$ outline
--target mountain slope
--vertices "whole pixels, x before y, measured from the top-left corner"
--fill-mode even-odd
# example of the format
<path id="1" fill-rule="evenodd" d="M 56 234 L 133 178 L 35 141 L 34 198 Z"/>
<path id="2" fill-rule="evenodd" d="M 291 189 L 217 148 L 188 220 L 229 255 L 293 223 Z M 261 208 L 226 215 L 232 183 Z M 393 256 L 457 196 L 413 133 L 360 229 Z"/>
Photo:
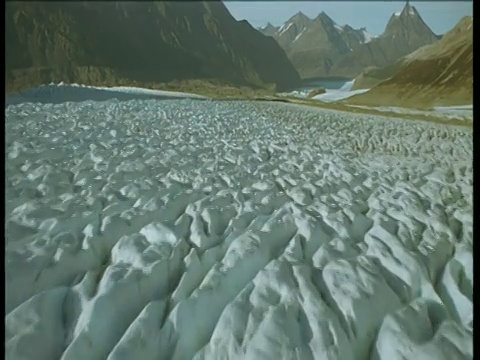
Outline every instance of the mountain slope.
<path id="1" fill-rule="evenodd" d="M 261 34 L 245 21 L 236 21 L 221 2 L 146 2 L 142 3 L 128 2 L 115 3 L 99 2 L 45 2 L 41 3 L 7 2 L 6 7 L 6 85 L 7 91 L 53 81 L 78 82 L 101 85 L 126 84 L 133 82 L 137 85 L 184 79 L 218 79 L 241 85 L 260 86 L 275 84 L 279 90 L 296 86 L 299 82 L 299 76 L 282 50 L 274 40 Z"/>
<path id="2" fill-rule="evenodd" d="M 390 19 L 383 34 L 369 42 L 359 47 L 344 57 L 332 67 L 331 72 L 337 76 L 342 76 L 352 78 L 360 74 L 363 69 L 371 66 L 380 67 L 384 67 L 392 64 L 400 58 L 425 45 L 431 44 L 438 41 L 439 37 L 433 32 L 423 20 L 417 10 L 407 2 L 406 5 L 401 12 L 393 14 Z"/>
<path id="3" fill-rule="evenodd" d="M 423 47 L 403 58 L 396 65 L 397 69 L 393 75 L 373 88 L 368 92 L 351 98 L 346 102 L 354 104 L 411 106 L 420 107 L 464 105 L 473 103 L 473 17 L 465 17 L 437 43 Z"/>
<path id="4" fill-rule="evenodd" d="M 315 19 L 311 19 L 300 12 L 291 17 L 284 25 L 273 33 L 271 26 L 260 30 L 265 34 L 273 37 L 285 51 L 302 78 L 308 78 L 319 77 L 328 75 L 331 67 L 341 56 L 355 49 L 363 43 L 369 40 L 368 36 L 365 29 L 356 30 L 347 25 L 342 27 L 337 24 L 324 12 L 320 13 Z"/>
<path id="5" fill-rule="evenodd" d="M 400 62 L 398 61 L 393 64 L 383 67 L 379 67 L 373 66 L 365 68 L 354 80 L 351 90 L 369 89 L 392 76 L 400 67 Z"/>
<path id="6" fill-rule="evenodd" d="M 300 13 L 289 19 L 282 27 L 272 34 L 272 28 L 261 29 L 263 33 L 274 37 L 285 51 L 302 78 L 328 77 L 356 78 L 365 68 L 372 67 L 382 68 L 392 64 L 400 58 L 423 46 L 436 42 L 439 38 L 425 23 L 416 9 L 407 2 L 402 11 L 392 15 L 383 34 L 377 37 L 373 37 L 367 33 L 365 28 L 354 29 L 348 25 L 340 26 L 323 12 L 312 20 Z"/>
<path id="7" fill-rule="evenodd" d="M 275 32 L 280 28 L 273 25 L 269 22 L 268 21 L 267 25 L 258 29 L 261 32 L 265 35 L 269 36 L 273 36 L 275 33 Z"/>

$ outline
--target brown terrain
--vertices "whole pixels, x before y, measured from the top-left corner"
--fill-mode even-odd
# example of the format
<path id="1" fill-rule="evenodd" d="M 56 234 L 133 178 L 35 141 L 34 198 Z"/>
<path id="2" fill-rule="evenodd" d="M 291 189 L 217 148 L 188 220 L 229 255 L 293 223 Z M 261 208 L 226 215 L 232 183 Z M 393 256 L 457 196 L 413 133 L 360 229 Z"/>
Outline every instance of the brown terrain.
<path id="1" fill-rule="evenodd" d="M 473 104 L 473 17 L 465 17 L 437 43 L 423 47 L 398 61 L 394 68 L 383 70 L 388 78 L 375 86 L 368 92 L 350 98 L 345 101 L 350 104 L 377 106 L 400 106 L 422 108 L 430 108 L 434 106 L 445 106 L 466 105 Z M 389 71 L 394 73 L 389 78 Z"/>
<path id="2" fill-rule="evenodd" d="M 400 62 L 397 62 L 393 64 L 383 67 L 379 67 L 371 66 L 373 67 L 368 67 L 361 72 L 359 76 L 356 77 L 352 86 L 352 90 L 365 89 L 370 89 L 376 85 L 394 75 L 399 68 Z"/>

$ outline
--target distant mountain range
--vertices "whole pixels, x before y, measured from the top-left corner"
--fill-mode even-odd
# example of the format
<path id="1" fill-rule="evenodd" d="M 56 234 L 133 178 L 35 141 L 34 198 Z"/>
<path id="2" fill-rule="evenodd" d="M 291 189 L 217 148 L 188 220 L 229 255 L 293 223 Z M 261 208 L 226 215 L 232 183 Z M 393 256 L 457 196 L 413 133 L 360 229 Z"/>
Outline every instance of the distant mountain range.
<path id="1" fill-rule="evenodd" d="M 301 13 L 296 14 L 281 27 L 275 27 L 271 24 L 259 29 L 263 34 L 273 37 L 285 51 L 293 64 L 303 79 L 322 77 L 336 77 L 353 78 L 360 74 L 365 68 L 373 66 L 382 67 L 392 64 L 400 58 L 423 46 L 436 42 L 440 37 L 433 33 L 425 23 L 416 9 L 407 2 L 402 11 L 392 15 L 383 34 L 377 37 L 369 35 L 365 28 L 355 29 L 348 25 L 340 26 L 333 21 L 324 11 L 313 20 Z"/>
<path id="2" fill-rule="evenodd" d="M 440 41 L 420 48 L 397 61 L 396 63 L 385 68 L 374 68 L 362 74 L 363 78 L 358 79 L 354 82 L 362 82 L 368 77 L 376 79 L 379 83 L 366 93 L 351 98 L 346 101 L 351 104 L 400 106 L 417 107 L 448 106 L 455 105 L 466 105 L 473 104 L 473 17 L 464 17 L 453 29 L 444 35 Z"/>
<path id="3" fill-rule="evenodd" d="M 215 79 L 239 85 L 263 87 L 275 87 L 279 90 L 299 86 L 300 77 L 276 41 L 259 33 L 246 21 L 236 21 L 220 1 L 198 2 L 84 2 L 7 2 L 5 18 L 6 64 L 6 91 L 13 91 L 51 82 L 74 82 L 92 85 L 144 85 L 186 79 Z"/>

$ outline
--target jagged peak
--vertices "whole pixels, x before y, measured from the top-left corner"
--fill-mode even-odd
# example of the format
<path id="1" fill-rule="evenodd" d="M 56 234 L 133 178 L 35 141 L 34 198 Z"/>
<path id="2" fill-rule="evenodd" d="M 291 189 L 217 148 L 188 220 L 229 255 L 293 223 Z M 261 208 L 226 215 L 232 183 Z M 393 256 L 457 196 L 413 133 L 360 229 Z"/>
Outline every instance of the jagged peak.
<path id="1" fill-rule="evenodd" d="M 263 29 L 274 28 L 276 27 L 269 22 L 267 22 L 267 24 L 259 28 Z"/>
<path id="2" fill-rule="evenodd" d="M 419 31 L 423 31 L 430 36 L 436 36 L 430 28 L 424 21 L 419 13 L 414 6 L 413 6 L 407 1 L 403 9 L 400 11 L 393 14 L 388 22 L 384 32 L 380 37 L 389 36 L 394 36 L 395 34 L 402 33 L 406 30 L 409 30 L 417 32 Z M 407 24 L 411 24 L 415 23 L 422 26 L 419 27 L 411 27 Z"/>
<path id="3" fill-rule="evenodd" d="M 298 12 L 293 16 L 302 17 L 307 17 L 302 11 L 300 11 Z"/>
<path id="4" fill-rule="evenodd" d="M 296 30 L 305 28 L 312 20 L 300 11 L 294 15 L 290 18 L 277 30 L 277 35 L 281 35 L 284 33 L 293 26 Z"/>
<path id="5" fill-rule="evenodd" d="M 311 21 L 311 19 L 303 13 L 304 12 L 299 11 L 290 18 L 287 22 L 289 22 L 294 21 L 292 22 L 299 21 Z"/>
<path id="6" fill-rule="evenodd" d="M 323 19 L 331 21 L 334 21 L 323 11 L 315 18 L 318 19 Z"/>
<path id="7" fill-rule="evenodd" d="M 416 8 L 412 5 L 411 5 L 409 1 L 407 0 L 403 9 L 394 13 L 391 18 L 408 17 L 408 16 L 412 17 L 419 16 L 419 14 Z"/>
<path id="8" fill-rule="evenodd" d="M 402 11 L 401 15 L 408 16 L 418 16 L 419 14 L 415 7 L 411 5 L 410 4 L 408 0 L 407 0 L 405 6 Z"/>
<path id="9" fill-rule="evenodd" d="M 414 6 L 410 5 L 409 1 L 407 1 L 405 5 L 401 11 L 398 11 L 393 14 L 390 19 L 387 25 L 387 29 L 393 25 L 394 24 L 398 23 L 398 21 L 404 22 L 406 20 L 410 21 L 412 20 L 416 21 L 417 20 L 423 22 L 423 20 L 421 16 L 417 10 Z"/>

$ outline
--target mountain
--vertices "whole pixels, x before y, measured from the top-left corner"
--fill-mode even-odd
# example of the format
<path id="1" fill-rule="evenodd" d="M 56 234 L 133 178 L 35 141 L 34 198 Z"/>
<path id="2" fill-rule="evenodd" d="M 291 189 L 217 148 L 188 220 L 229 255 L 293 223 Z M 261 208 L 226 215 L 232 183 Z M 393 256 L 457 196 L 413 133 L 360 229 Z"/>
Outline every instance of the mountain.
<path id="1" fill-rule="evenodd" d="M 382 67 L 371 66 L 364 69 L 354 80 L 351 90 L 370 89 L 374 86 L 394 75 L 396 71 L 400 68 L 401 63 L 402 62 L 398 61 L 392 64 Z"/>
<path id="2" fill-rule="evenodd" d="M 274 32 L 272 28 L 261 30 L 265 35 L 272 36 L 285 51 L 302 78 L 329 77 L 356 78 L 365 68 L 372 67 L 382 68 L 394 63 L 400 58 L 423 46 L 436 42 L 440 37 L 433 33 L 415 8 L 407 2 L 403 10 L 392 15 L 383 34 L 377 37 L 370 36 L 365 28 L 355 29 L 348 25 L 340 26 L 333 21 L 328 15 L 322 12 L 313 20 L 300 13 L 293 16 L 279 29 Z"/>
<path id="3" fill-rule="evenodd" d="M 415 7 L 411 5 L 407 2 L 403 10 L 392 15 L 383 34 L 369 42 L 359 47 L 345 56 L 333 65 L 330 71 L 333 75 L 353 78 L 360 74 L 365 68 L 373 66 L 381 68 L 392 64 L 402 57 L 425 45 L 432 44 L 439 40 L 439 36 L 434 33 L 423 20 Z"/>
<path id="4" fill-rule="evenodd" d="M 279 27 L 274 26 L 269 22 L 268 21 L 267 25 L 258 29 L 261 32 L 265 35 L 268 36 L 272 36 L 278 31 Z"/>
<path id="5" fill-rule="evenodd" d="M 422 47 L 398 61 L 395 65 L 393 73 L 387 80 L 383 81 L 366 93 L 350 98 L 347 103 L 369 105 L 381 105 L 421 107 L 465 105 L 473 104 L 473 17 L 464 17 L 454 28 L 443 36 L 441 40 L 433 44 Z"/>
<path id="6" fill-rule="evenodd" d="M 314 20 L 299 12 L 289 19 L 282 27 L 278 29 L 272 34 L 272 28 L 265 28 L 260 30 L 266 35 L 272 36 L 285 51 L 302 78 L 307 78 L 320 77 L 329 75 L 331 66 L 345 54 L 357 48 L 362 44 L 370 40 L 370 37 L 364 28 L 357 30 L 347 25 L 342 27 L 337 24 L 324 12 L 320 13 Z"/>
<path id="7" fill-rule="evenodd" d="M 221 1 L 201 2 L 7 2 L 5 18 L 6 64 L 6 90 L 11 91 L 52 82 L 75 82 L 93 85 L 142 85 L 186 79 L 214 79 L 240 85 L 264 87 L 275 84 L 278 89 L 287 89 L 299 85 L 300 78 L 284 52 L 273 39 L 265 36 L 252 27 L 248 22 L 235 20 Z"/>

